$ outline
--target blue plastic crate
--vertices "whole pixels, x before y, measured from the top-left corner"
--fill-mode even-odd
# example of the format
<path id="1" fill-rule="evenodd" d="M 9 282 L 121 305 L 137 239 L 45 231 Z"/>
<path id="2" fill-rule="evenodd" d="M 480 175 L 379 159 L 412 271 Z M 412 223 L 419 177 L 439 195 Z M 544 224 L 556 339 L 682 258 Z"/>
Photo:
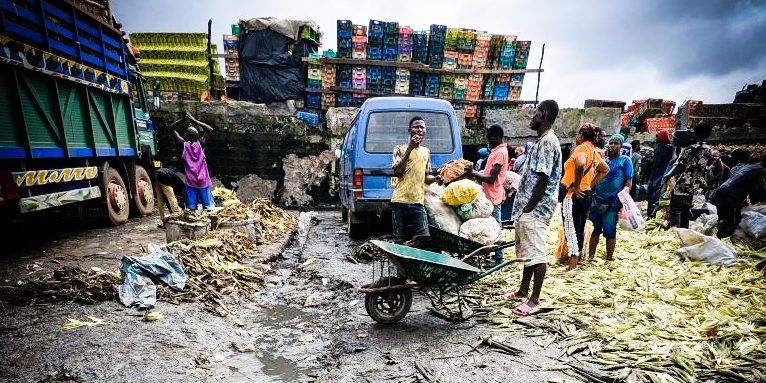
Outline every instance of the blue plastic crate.
<path id="1" fill-rule="evenodd" d="M 438 85 L 440 82 L 440 75 L 432 74 L 427 74 L 425 78 L 425 83 L 428 85 Z"/>
<path id="2" fill-rule="evenodd" d="M 302 110 L 298 110 L 297 115 L 296 113 L 296 118 L 304 120 L 307 124 L 312 125 L 319 125 L 321 120 L 320 113 L 317 111 L 306 110 L 304 109 Z M 320 108 L 315 108 L 318 109 Z"/>
<path id="3" fill-rule="evenodd" d="M 375 60 L 380 60 L 382 57 L 382 49 L 377 47 L 369 46 L 368 45 L 367 54 L 368 59 Z"/>
<path id="4" fill-rule="evenodd" d="M 394 67 L 382 67 L 382 77 L 386 78 L 395 78 L 396 74 L 396 68 Z"/>
<path id="5" fill-rule="evenodd" d="M 343 92 L 339 93 L 338 94 L 338 105 L 341 107 L 348 107 L 352 106 L 352 98 L 351 93 Z"/>
<path id="6" fill-rule="evenodd" d="M 319 109 L 321 108 L 321 93 L 307 93 L 306 96 L 306 105 L 308 108 Z"/>
<path id="7" fill-rule="evenodd" d="M 428 60 L 429 67 L 434 68 L 441 68 L 443 64 L 444 58 L 444 57 L 443 53 L 429 53 Z"/>
<path id="8" fill-rule="evenodd" d="M 439 95 L 439 85 L 426 85 L 424 89 L 424 95 L 430 97 L 438 97 Z"/>
<path id="9" fill-rule="evenodd" d="M 382 68 L 378 66 L 367 66 L 367 79 L 368 81 L 373 80 L 377 80 L 381 79 L 382 75 Z"/>
<path id="10" fill-rule="evenodd" d="M 495 84 L 493 94 L 493 99 L 498 100 L 503 100 L 508 98 L 509 89 L 509 85 L 507 84 Z"/>
<path id="11" fill-rule="evenodd" d="M 378 91 L 381 89 L 382 85 L 382 81 L 380 79 L 377 79 L 373 80 L 368 80 L 366 83 L 366 89 L 369 90 Z"/>
<path id="12" fill-rule="evenodd" d="M 352 38 L 350 37 L 345 38 L 341 37 L 340 37 L 336 40 L 338 40 L 338 48 L 352 48 L 353 46 Z"/>
<path id="13" fill-rule="evenodd" d="M 384 28 L 384 22 L 375 20 L 370 20 L 367 31 L 368 37 L 381 38 L 383 37 L 384 31 L 383 26 Z"/>
<path id="14" fill-rule="evenodd" d="M 347 38 L 352 37 L 352 30 L 340 29 L 337 32 L 337 37 L 340 38 Z"/>
<path id="15" fill-rule="evenodd" d="M 353 22 L 350 20 L 337 20 L 337 29 L 344 29 L 351 30 L 353 27 Z"/>

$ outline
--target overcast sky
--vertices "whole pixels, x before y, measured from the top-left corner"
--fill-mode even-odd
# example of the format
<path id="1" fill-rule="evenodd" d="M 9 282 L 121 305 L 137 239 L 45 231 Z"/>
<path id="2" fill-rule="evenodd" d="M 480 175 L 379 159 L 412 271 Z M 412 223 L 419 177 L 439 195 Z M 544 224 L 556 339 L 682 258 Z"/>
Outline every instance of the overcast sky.
<path id="1" fill-rule="evenodd" d="M 418 30 L 427 30 L 430 24 L 442 24 L 453 27 L 483 30 L 493 34 L 512 34 L 532 42 L 528 69 L 539 66 L 543 42 L 545 47 L 539 99 L 555 98 L 562 107 L 582 107 L 584 99 L 631 100 L 653 97 L 673 100 L 679 104 L 688 99 L 701 100 L 707 103 L 731 103 L 736 91 L 748 83 L 759 83 L 766 78 L 766 0 L 736 1 L 699 0 L 695 1 L 634 0 L 628 1 L 499 1 L 477 0 L 451 1 L 394 0 L 280 1 L 191 0 L 112 0 L 112 10 L 127 32 L 206 32 L 208 19 L 213 19 L 212 36 L 217 45 L 222 47 L 222 35 L 231 33 L 230 25 L 241 19 L 271 16 L 281 18 L 311 19 L 319 24 L 324 34 L 322 49 L 336 49 L 336 19 L 350 19 L 356 24 L 367 25 L 370 19 L 398 22 Z M 522 92 L 522 100 L 534 100 L 537 76 L 528 73 Z"/>

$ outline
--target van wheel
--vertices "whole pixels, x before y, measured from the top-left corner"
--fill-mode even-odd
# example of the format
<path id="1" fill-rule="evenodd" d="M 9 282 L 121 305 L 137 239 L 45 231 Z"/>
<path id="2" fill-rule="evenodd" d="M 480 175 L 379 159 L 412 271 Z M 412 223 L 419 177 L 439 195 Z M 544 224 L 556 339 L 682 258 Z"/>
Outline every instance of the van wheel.
<path id="1" fill-rule="evenodd" d="M 342 222 L 343 221 L 347 221 L 348 219 L 348 209 L 345 207 L 341 207 Z"/>
<path id="2" fill-rule="evenodd" d="M 347 225 L 349 237 L 353 239 L 363 239 L 367 237 L 369 230 L 369 219 L 368 215 L 356 213 L 348 212 L 346 222 L 347 220 Z"/>
<path id="3" fill-rule="evenodd" d="M 113 225 L 118 225 L 124 224 L 128 220 L 129 212 L 128 194 L 123 180 L 119 173 L 116 169 L 109 167 L 106 173 L 106 190 L 107 196 L 106 200 L 109 219 Z"/>
<path id="4" fill-rule="evenodd" d="M 155 202 L 151 180 L 145 169 L 138 164 L 135 168 L 135 181 L 136 189 L 133 194 L 134 196 L 134 204 L 140 214 L 145 216 L 152 214 L 154 210 Z"/>

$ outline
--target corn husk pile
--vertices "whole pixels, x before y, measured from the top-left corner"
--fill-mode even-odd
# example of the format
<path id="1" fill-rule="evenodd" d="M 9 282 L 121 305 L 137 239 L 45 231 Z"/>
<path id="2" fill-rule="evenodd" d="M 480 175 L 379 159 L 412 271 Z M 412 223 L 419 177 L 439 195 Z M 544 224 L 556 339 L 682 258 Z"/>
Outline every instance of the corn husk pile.
<path id="1" fill-rule="evenodd" d="M 737 247 L 742 265 L 728 268 L 690 261 L 682 262 L 674 253 L 679 245 L 672 231 L 653 230 L 645 232 L 619 231 L 614 263 L 603 263 L 603 239 L 596 261 L 584 264 L 574 271 L 567 273 L 561 265 L 549 267 L 542 294 L 540 310 L 524 318 L 517 317 L 510 310 L 522 301 L 506 301 L 499 297 L 503 292 L 517 289 L 521 274 L 519 267 L 510 267 L 481 280 L 473 288 L 471 303 L 475 310 L 488 312 L 500 331 L 547 333 L 543 347 L 555 342 L 562 342 L 569 355 L 580 354 L 587 364 L 568 367 L 588 381 L 674 382 L 719 381 L 763 381 L 766 371 L 766 277 L 752 267 L 756 260 L 766 257 L 765 253 Z M 551 254 L 557 239 L 557 224 L 552 224 L 549 229 L 547 248 Z"/>
<path id="2" fill-rule="evenodd" d="M 263 230 L 263 235 L 267 241 L 272 241 L 281 235 L 295 229 L 297 225 L 297 218 L 275 205 L 267 199 L 255 199 L 249 206 L 259 220 Z"/>
<path id="3" fill-rule="evenodd" d="M 238 200 L 235 192 L 229 189 L 220 186 L 216 186 L 211 193 L 215 200 L 221 202 L 229 200 Z"/>
<path id="4" fill-rule="evenodd" d="M 205 304 L 206 308 L 223 316 L 227 315 L 229 311 L 223 301 L 224 295 L 228 295 L 252 291 L 258 288 L 263 280 L 263 275 L 267 268 L 264 264 L 243 265 L 243 261 L 253 256 L 258 250 L 254 243 L 248 240 L 247 235 L 241 232 L 233 230 L 218 230 L 211 232 L 210 236 L 198 241 L 184 240 L 173 242 L 167 245 L 168 251 L 172 252 L 183 268 L 187 278 L 186 286 L 181 292 L 174 292 L 164 285 L 158 285 L 158 298 L 173 302 L 201 302 Z"/>
<path id="5" fill-rule="evenodd" d="M 0 300 L 16 305 L 25 305 L 71 301 L 90 304 L 103 301 L 118 300 L 117 286 L 122 282 L 118 272 L 107 272 L 99 269 L 95 269 L 86 271 L 75 267 L 57 269 L 44 279 L 28 281 L 23 281 L 18 284 L 12 285 L 0 286 Z"/>
<path id="6" fill-rule="evenodd" d="M 252 219 L 259 218 L 257 212 L 253 210 L 251 206 L 234 200 L 228 200 L 226 206 L 213 214 L 216 218 L 215 223 L 215 228 L 219 228 L 222 223 L 229 222 L 243 221 Z"/>
<path id="7" fill-rule="evenodd" d="M 167 215 L 165 221 L 171 220 L 183 222 L 188 223 L 193 223 L 205 221 L 209 219 L 206 213 L 199 213 L 194 210 L 184 210 L 173 214 Z"/>

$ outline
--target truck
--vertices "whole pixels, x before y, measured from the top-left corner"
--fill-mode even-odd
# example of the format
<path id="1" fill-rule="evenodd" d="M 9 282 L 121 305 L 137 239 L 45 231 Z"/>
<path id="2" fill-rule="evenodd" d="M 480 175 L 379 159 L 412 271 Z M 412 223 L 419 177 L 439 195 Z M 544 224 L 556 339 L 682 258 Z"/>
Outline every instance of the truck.
<path id="1" fill-rule="evenodd" d="M 451 104 L 443 99 L 416 97 L 377 97 L 366 100 L 350 124 L 342 142 L 339 161 L 339 187 L 343 217 L 346 221 L 349 235 L 353 238 L 361 238 L 368 234 L 373 223 L 379 218 L 390 213 L 390 201 L 397 178 L 393 176 L 392 159 L 395 146 L 409 143 L 408 122 L 417 115 L 425 120 L 427 129 L 423 145 L 429 148 L 431 155 L 431 166 L 433 170 L 453 159 L 462 158 L 461 133 L 456 114 Z"/>
<path id="2" fill-rule="evenodd" d="M 153 213 L 154 197 L 150 172 L 154 170 L 157 146 L 143 77 L 122 32 L 106 19 L 95 15 L 71 0 L 0 0 L 0 216 L 4 222 L 24 214 L 73 208 L 77 211 L 107 218 L 115 225 L 125 223 L 131 213 L 146 215 Z"/>

